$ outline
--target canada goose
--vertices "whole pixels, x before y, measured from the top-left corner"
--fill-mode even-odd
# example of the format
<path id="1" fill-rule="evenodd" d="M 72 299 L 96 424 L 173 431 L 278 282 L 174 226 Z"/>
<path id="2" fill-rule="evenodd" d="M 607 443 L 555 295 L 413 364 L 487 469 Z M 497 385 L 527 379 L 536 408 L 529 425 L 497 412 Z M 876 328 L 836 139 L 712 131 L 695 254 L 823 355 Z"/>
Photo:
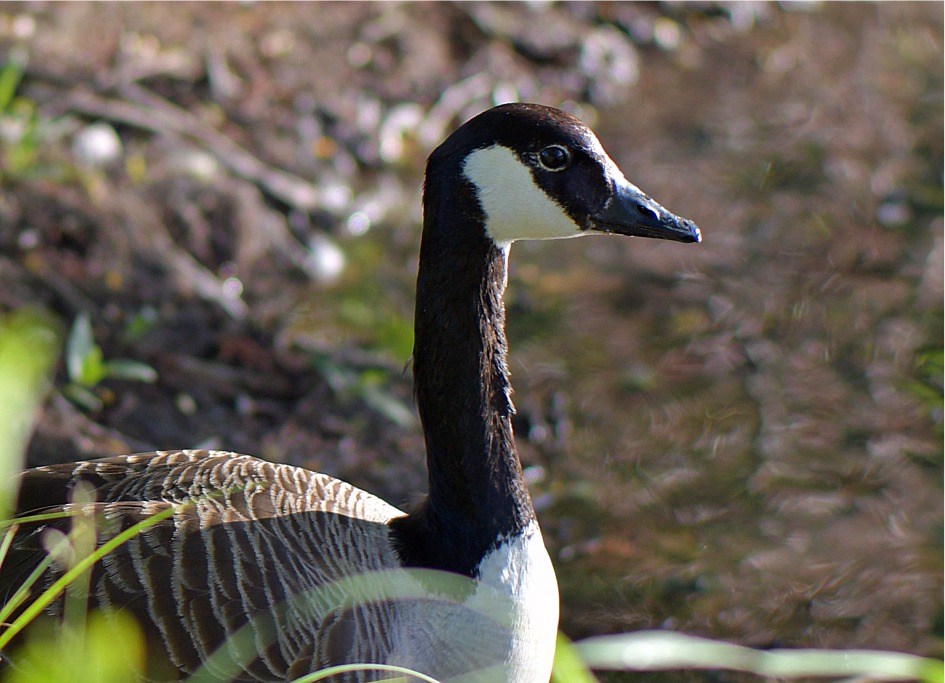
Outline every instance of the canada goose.
<path id="1" fill-rule="evenodd" d="M 428 157 L 423 194 L 424 217 L 417 284 L 413 368 L 416 399 L 426 442 L 429 486 L 426 502 L 407 514 L 372 495 L 327 475 L 227 452 L 165 451 L 36 468 L 21 475 L 18 514 L 67 508 L 77 483 L 86 481 L 95 489 L 103 536 L 171 506 L 179 506 L 173 516 L 152 527 L 102 560 L 91 576 L 90 604 L 130 610 L 141 622 L 152 646 L 150 675 L 159 680 L 177 679 L 205 665 L 218 680 L 284 681 L 333 664 L 365 662 L 405 666 L 444 681 L 549 682 L 558 620 L 557 586 L 513 441 L 503 302 L 509 246 L 514 240 L 566 238 L 598 232 L 696 242 L 702 238 L 696 225 L 669 212 L 627 181 L 587 126 L 563 111 L 534 104 L 508 104 L 485 111 L 457 129 Z M 45 554 L 40 537 L 48 522 L 22 526 L 0 572 L 0 597 L 11 594 Z M 372 672 L 332 680 L 370 680 L 388 675 Z M 47 585 L 61 571 L 54 565 L 44 578 Z M 388 587 L 372 592 L 376 579 Z"/>

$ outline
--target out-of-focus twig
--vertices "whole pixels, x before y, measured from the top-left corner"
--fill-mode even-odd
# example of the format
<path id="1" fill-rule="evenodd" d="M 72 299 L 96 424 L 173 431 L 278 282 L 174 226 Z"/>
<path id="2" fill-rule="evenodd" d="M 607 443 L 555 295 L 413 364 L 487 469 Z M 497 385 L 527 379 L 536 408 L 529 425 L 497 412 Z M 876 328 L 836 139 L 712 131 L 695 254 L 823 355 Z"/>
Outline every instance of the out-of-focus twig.
<path id="1" fill-rule="evenodd" d="M 193 115 L 135 83 L 123 86 L 123 92 L 139 101 L 133 102 L 105 97 L 78 87 L 66 95 L 61 105 L 64 109 L 164 134 L 184 137 L 201 145 L 235 173 L 256 183 L 274 197 L 299 210 L 308 211 L 321 205 L 320 193 L 317 187 L 293 175 L 269 166 L 228 138 Z"/>

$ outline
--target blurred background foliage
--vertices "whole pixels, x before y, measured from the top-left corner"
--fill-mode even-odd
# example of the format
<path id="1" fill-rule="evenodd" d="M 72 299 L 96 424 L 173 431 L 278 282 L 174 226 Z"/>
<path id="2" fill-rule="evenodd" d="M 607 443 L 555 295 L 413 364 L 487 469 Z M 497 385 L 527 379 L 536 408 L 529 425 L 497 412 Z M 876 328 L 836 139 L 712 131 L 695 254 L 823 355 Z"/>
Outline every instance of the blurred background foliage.
<path id="1" fill-rule="evenodd" d="M 135 367 L 139 373 L 103 375 L 76 401 L 64 360 L 27 452 L 30 465 L 158 448 L 212 445 L 331 472 L 400 504 L 425 488 L 422 441 L 413 411 L 408 373 L 424 156 L 457 124 L 494 103 L 519 99 L 563 106 L 590 123 L 630 180 L 704 229 L 698 248 L 626 239 L 515 245 L 507 300 L 520 448 L 561 584 L 564 631 L 572 637 L 666 627 L 758 646 L 873 647 L 942 656 L 942 237 L 942 5 L 938 3 L 539 3 L 97 4 L 0 4 L 0 312 L 43 308 L 66 329 L 87 318 L 86 345 L 100 368 Z"/>

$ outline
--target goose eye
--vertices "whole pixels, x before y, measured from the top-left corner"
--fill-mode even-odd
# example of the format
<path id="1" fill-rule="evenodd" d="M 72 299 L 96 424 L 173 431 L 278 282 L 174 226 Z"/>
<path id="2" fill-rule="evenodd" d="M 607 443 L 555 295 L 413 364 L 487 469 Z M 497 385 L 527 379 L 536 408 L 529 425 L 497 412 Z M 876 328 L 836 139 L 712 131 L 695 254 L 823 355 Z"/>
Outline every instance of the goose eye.
<path id="1" fill-rule="evenodd" d="M 559 145 L 550 145 L 539 152 L 538 158 L 542 167 L 551 171 L 558 171 L 562 170 L 570 163 L 571 157 L 570 153 L 567 148 Z"/>

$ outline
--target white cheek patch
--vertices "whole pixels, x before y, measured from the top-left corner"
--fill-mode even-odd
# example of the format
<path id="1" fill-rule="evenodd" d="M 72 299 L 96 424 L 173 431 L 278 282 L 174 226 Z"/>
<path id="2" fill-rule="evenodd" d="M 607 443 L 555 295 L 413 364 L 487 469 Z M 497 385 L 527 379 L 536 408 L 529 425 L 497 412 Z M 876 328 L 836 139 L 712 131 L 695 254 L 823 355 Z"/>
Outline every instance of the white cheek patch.
<path id="1" fill-rule="evenodd" d="M 477 189 L 478 199 L 486 217 L 486 231 L 496 244 L 505 245 L 519 239 L 557 239 L 574 237 L 585 234 L 566 212 L 539 187 L 535 183 L 528 167 L 522 163 L 513 151 L 500 145 L 474 150 L 465 160 L 463 170 L 465 176 Z"/>

